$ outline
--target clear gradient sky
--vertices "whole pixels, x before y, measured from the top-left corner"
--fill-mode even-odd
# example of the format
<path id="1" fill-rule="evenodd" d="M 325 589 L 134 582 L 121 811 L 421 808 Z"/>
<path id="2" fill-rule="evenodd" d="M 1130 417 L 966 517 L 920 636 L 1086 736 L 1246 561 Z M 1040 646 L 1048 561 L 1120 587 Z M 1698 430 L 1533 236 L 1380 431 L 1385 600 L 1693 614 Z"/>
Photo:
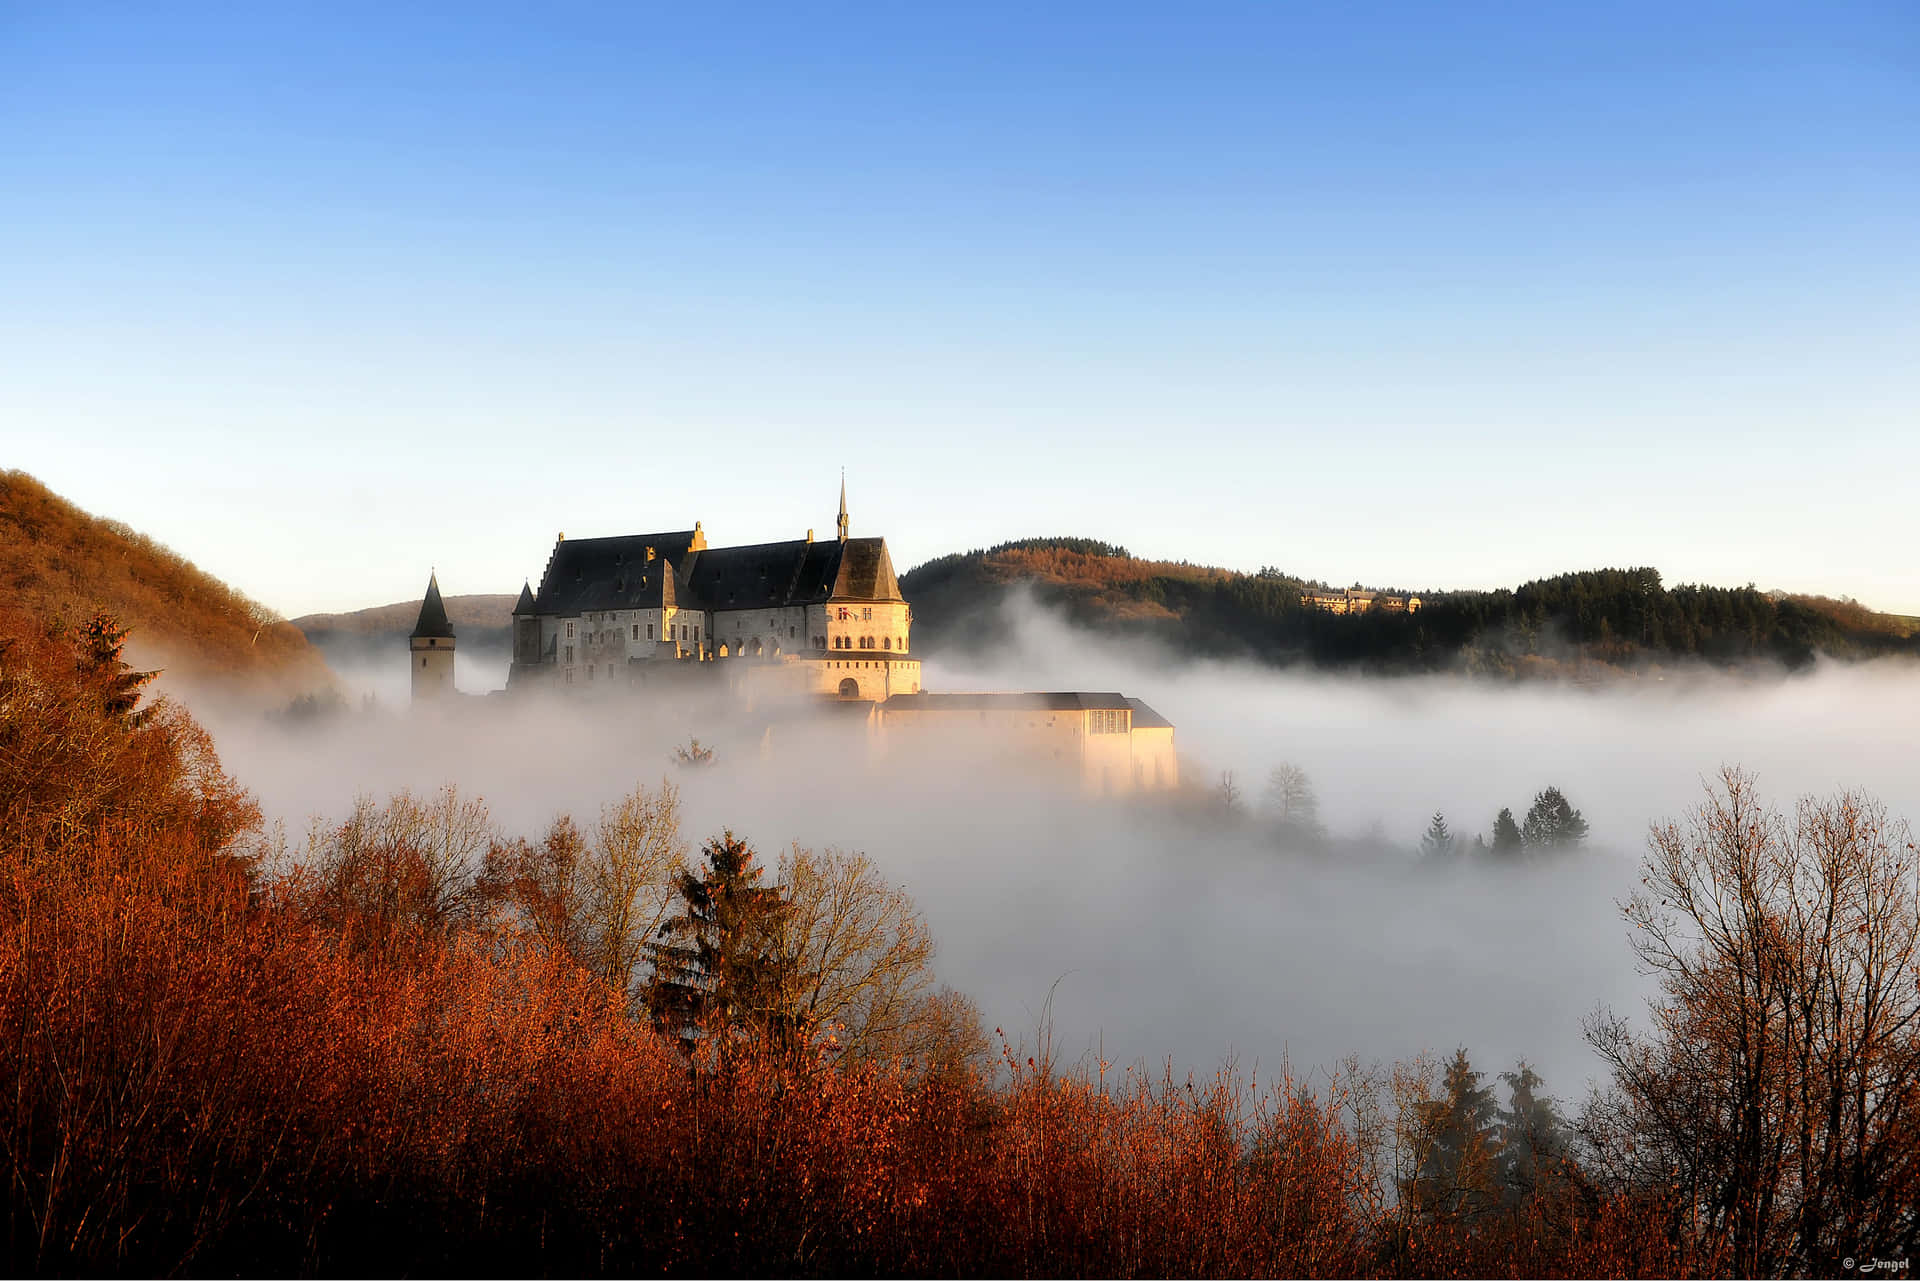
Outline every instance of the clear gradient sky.
<path id="1" fill-rule="evenodd" d="M 511 591 L 540 571 L 553 539 L 703 523 L 721 544 L 828 533 L 844 462 L 856 532 L 888 535 L 897 564 L 1021 535 L 1084 533 L 1151 555 L 1412 588 L 1497 586 L 1567 569 L 1650 562 L 1677 580 L 1847 593 L 1879 608 L 1920 614 L 1920 6 L 1885 3 L 1286 4 L 493 5 L 0 5 L 0 462 L 152 535 L 287 615 L 416 597 L 432 564 L 447 592 Z"/>

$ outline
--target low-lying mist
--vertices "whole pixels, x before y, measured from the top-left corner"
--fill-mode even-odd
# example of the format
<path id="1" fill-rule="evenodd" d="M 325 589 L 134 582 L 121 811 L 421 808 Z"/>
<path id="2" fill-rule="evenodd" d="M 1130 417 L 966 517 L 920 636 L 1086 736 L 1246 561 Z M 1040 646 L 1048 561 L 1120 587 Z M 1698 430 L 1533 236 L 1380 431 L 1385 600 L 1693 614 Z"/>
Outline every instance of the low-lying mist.
<path id="1" fill-rule="evenodd" d="M 1920 671 L 1911 665 L 1825 666 L 1797 677 L 1700 672 L 1608 686 L 1497 685 L 1457 678 L 1340 678 L 1184 658 L 1147 646 L 1105 642 L 1025 603 L 1007 612 L 997 652 L 925 663 L 928 689 L 1110 689 L 1143 698 L 1176 724 L 1186 788 L 1182 797 L 1103 800 L 992 765 L 964 739 L 939 754 L 879 754 L 857 725 L 757 718 L 704 706 L 622 702 L 600 707 L 471 698 L 445 715 L 406 713 L 404 656 L 348 682 L 380 691 L 377 707 L 298 726 L 189 699 L 214 731 L 225 762 L 297 843 L 311 817 L 340 817 L 356 795 L 453 784 L 485 798 L 503 831 L 536 837 L 561 810 L 584 820 L 632 787 L 668 776 L 681 785 L 690 846 L 727 827 L 751 839 L 769 862 L 788 842 L 863 850 L 914 895 L 940 943 L 939 978 L 974 997 L 989 1022 L 1030 1045 L 1050 992 L 1054 1045 L 1062 1054 L 1208 1071 L 1229 1055 L 1264 1072 L 1325 1066 L 1348 1051 L 1383 1060 L 1467 1046 L 1485 1071 L 1530 1059 L 1558 1097 L 1575 1100 L 1598 1067 L 1580 1039 L 1581 1019 L 1601 1004 L 1632 1009 L 1644 992 L 1615 903 L 1632 885 L 1648 824 L 1689 807 L 1724 763 L 1751 768 L 1774 804 L 1850 786 L 1875 793 L 1897 814 L 1920 816 L 1912 727 L 1920 721 Z M 1418 862 L 1418 836 L 1439 809 L 1466 845 L 1507 805 L 1518 817 L 1545 786 L 1558 785 L 1592 825 L 1585 851 L 1515 865 Z M 1305 768 L 1317 793 L 1326 842 L 1282 842 L 1258 813 L 1268 772 L 1283 760 Z M 712 766 L 682 770 L 672 756 L 692 735 L 717 748 Z M 457 672 L 464 689 L 497 687 L 505 673 L 467 666 Z M 1244 795 L 1239 815 L 1226 814 L 1217 784 L 1230 769 Z"/>

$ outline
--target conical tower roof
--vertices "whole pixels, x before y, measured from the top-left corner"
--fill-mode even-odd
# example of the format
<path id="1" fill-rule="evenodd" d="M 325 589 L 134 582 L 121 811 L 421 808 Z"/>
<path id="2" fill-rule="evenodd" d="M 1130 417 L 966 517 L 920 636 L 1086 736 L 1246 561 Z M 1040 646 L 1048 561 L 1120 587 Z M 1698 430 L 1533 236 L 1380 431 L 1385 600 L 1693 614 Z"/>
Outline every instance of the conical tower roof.
<path id="1" fill-rule="evenodd" d="M 531 615 L 536 612 L 534 597 L 530 587 L 530 583 L 523 582 L 523 588 L 512 611 L 513 616 Z"/>
<path id="2" fill-rule="evenodd" d="M 454 638 L 454 633 L 447 615 L 437 583 L 437 574 L 430 574 L 430 579 L 416 625 L 409 638 Z"/>

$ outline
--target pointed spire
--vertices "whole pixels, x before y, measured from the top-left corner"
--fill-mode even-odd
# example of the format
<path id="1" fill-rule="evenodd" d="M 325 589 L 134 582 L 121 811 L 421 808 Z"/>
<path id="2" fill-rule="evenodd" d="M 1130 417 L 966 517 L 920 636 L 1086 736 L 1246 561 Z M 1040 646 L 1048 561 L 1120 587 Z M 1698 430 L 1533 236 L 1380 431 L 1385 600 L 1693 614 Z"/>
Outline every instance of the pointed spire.
<path id="1" fill-rule="evenodd" d="M 434 637 L 451 639 L 454 635 L 437 583 L 437 573 L 430 573 L 430 579 L 415 628 L 410 635 L 414 638 Z"/>
<path id="2" fill-rule="evenodd" d="M 837 522 L 839 541 L 846 542 L 849 536 L 849 521 L 847 509 L 845 479 L 843 467 L 841 481 L 839 510 Z"/>
<path id="3" fill-rule="evenodd" d="M 530 581 L 523 581 L 523 588 L 512 611 L 513 616 L 529 615 L 536 612 L 534 597 L 530 587 Z"/>

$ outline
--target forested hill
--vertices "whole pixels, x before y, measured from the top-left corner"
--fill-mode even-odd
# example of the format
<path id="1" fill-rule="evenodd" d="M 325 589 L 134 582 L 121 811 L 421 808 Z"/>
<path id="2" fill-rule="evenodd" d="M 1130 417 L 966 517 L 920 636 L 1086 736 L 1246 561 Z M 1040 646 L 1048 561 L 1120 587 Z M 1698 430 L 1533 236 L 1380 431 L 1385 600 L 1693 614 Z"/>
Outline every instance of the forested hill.
<path id="1" fill-rule="evenodd" d="M 119 523 L 85 513 L 22 471 L 0 471 L 0 609 L 38 626 L 76 627 L 103 610 L 128 629 L 128 653 L 136 662 L 164 667 L 169 677 L 220 683 L 238 693 L 293 695 L 331 687 L 334 679 L 323 659 L 296 628 L 151 539 Z"/>
<path id="2" fill-rule="evenodd" d="M 422 601 L 416 599 L 344 613 L 307 615 L 291 620 L 336 669 L 349 671 L 368 666 L 393 665 L 406 649 L 407 639 L 419 616 Z M 511 615 L 517 594 L 474 594 L 443 597 L 443 603 L 455 633 L 457 648 L 463 655 L 504 663 L 509 656 Z"/>
<path id="3" fill-rule="evenodd" d="M 305 615 L 292 620 L 294 625 L 310 635 L 324 633 L 404 639 L 413 628 L 421 610 L 421 599 L 415 599 L 343 613 Z M 465 640 L 470 631 L 504 632 L 509 628 L 517 594 L 448 595 L 443 597 L 444 607 L 458 639 Z"/>
<path id="4" fill-rule="evenodd" d="M 914 646 L 927 652 L 990 647 L 1004 630 L 998 606 L 1023 587 L 1082 626 L 1109 633 L 1158 637 L 1189 653 L 1217 656 L 1250 656 L 1272 663 L 1399 672 L 1455 670 L 1500 675 L 1594 675 L 1691 658 L 1729 666 L 1758 658 L 1801 667 L 1820 654 L 1849 658 L 1920 653 L 1920 620 L 1871 612 L 1853 601 L 1779 596 L 1748 587 L 1665 586 L 1651 567 L 1570 573 L 1492 592 L 1415 591 L 1425 602 L 1417 613 L 1375 611 L 1354 615 L 1331 614 L 1302 604 L 1302 589 L 1322 586 L 1267 568 L 1254 575 L 1184 563 L 1136 560 L 1122 548 L 1087 538 L 1026 539 L 928 561 L 901 577 L 902 591 L 914 606 Z"/>

